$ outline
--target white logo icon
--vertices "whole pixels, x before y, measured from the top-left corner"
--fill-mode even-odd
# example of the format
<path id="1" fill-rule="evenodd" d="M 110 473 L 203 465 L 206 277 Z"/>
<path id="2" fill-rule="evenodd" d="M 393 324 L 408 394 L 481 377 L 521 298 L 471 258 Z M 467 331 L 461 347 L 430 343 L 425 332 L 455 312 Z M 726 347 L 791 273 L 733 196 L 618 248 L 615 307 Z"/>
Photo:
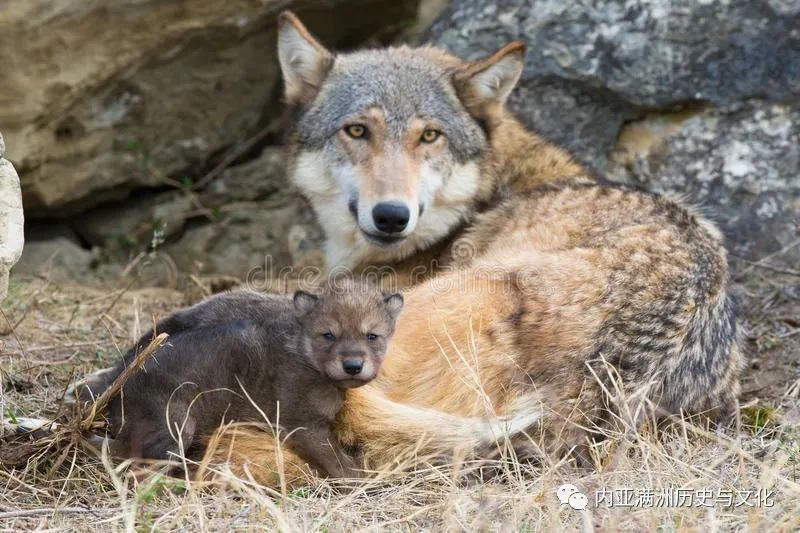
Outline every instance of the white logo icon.
<path id="1" fill-rule="evenodd" d="M 575 510 L 584 510 L 588 505 L 588 498 L 578 490 L 576 486 L 567 483 L 560 486 L 557 490 L 556 494 L 559 501 L 563 504 L 568 504 Z"/>
<path id="2" fill-rule="evenodd" d="M 588 500 L 587 496 L 579 492 L 577 492 L 572 494 L 569 498 L 568 502 L 571 507 L 575 510 L 585 510 L 588 504 Z"/>

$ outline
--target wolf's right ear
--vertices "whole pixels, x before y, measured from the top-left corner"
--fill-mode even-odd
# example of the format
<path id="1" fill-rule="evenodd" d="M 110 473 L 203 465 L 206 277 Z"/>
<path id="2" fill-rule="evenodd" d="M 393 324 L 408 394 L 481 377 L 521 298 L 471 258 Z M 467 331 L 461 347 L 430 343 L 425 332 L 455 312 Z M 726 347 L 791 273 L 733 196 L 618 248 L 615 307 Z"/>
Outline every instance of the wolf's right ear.
<path id="1" fill-rule="evenodd" d="M 288 104 L 308 103 L 315 96 L 333 64 L 334 56 L 315 39 L 295 15 L 289 11 L 284 11 L 279 15 L 278 30 L 278 56 L 285 84 L 285 98 Z"/>
<path id="2" fill-rule="evenodd" d="M 318 297 L 305 291 L 299 290 L 294 293 L 293 300 L 295 313 L 298 318 L 302 318 L 313 310 L 318 301 Z"/>
<path id="3" fill-rule="evenodd" d="M 469 63 L 455 74 L 453 80 L 462 101 L 469 110 L 476 115 L 483 116 L 489 114 L 504 105 L 509 95 L 519 79 L 523 70 L 526 45 L 521 41 L 515 41 L 508 44 L 490 56 L 482 60 Z"/>

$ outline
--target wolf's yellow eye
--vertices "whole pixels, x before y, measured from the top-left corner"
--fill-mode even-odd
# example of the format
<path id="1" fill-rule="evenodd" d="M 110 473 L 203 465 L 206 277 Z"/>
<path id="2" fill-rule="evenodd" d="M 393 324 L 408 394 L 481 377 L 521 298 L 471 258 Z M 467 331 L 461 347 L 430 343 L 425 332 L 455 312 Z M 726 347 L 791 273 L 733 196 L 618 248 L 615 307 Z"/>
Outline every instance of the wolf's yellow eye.
<path id="1" fill-rule="evenodd" d="M 425 143 L 432 143 L 439 138 L 441 134 L 438 130 L 430 129 L 426 129 L 421 136 L 421 141 Z"/>
<path id="2" fill-rule="evenodd" d="M 363 138 L 366 136 L 367 130 L 365 126 L 358 124 L 350 125 L 344 128 L 346 133 L 351 137 L 357 139 Z"/>

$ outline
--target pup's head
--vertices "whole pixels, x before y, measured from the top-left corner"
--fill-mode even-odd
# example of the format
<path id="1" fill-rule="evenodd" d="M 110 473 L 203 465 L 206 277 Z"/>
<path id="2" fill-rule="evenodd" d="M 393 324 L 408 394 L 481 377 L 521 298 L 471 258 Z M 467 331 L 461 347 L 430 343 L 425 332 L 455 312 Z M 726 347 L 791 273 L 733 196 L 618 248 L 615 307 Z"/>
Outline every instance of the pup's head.
<path id="1" fill-rule="evenodd" d="M 320 294 L 314 294 L 300 290 L 294 294 L 294 308 L 301 330 L 301 348 L 318 370 L 342 388 L 360 387 L 375 378 L 385 357 L 389 341 L 394 332 L 396 320 L 403 308 L 403 297 L 397 293 L 384 293 L 367 285 L 347 280 L 340 280 Z"/>
<path id="2" fill-rule="evenodd" d="M 480 169 L 493 125 L 502 116 L 504 103 L 523 70 L 524 44 L 515 41 L 482 61 L 465 62 L 436 48 L 393 48 L 334 55 L 317 42 L 294 15 L 285 12 L 280 18 L 278 44 L 280 63 L 285 82 L 285 97 L 295 119 L 290 137 L 293 179 L 314 205 L 328 237 L 354 251 L 361 248 L 362 255 L 396 259 L 428 246 L 445 236 L 465 217 L 490 184 L 480 182 Z"/>

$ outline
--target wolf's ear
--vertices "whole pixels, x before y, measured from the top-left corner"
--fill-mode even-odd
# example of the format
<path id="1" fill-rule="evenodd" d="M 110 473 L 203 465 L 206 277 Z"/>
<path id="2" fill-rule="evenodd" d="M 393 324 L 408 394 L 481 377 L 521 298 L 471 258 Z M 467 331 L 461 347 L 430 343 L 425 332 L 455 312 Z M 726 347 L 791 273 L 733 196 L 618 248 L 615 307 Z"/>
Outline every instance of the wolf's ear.
<path id="1" fill-rule="evenodd" d="M 298 318 L 302 318 L 314 309 L 318 301 L 318 297 L 305 291 L 299 290 L 294 293 L 293 299 L 295 314 Z"/>
<path id="2" fill-rule="evenodd" d="M 463 102 L 472 113 L 484 114 L 491 108 L 504 105 L 510 93 L 518 81 L 523 70 L 526 45 L 520 41 L 513 41 L 490 56 L 484 59 L 468 63 L 454 75 L 454 82 Z"/>
<path id="3" fill-rule="evenodd" d="M 334 56 L 316 40 L 294 14 L 288 11 L 284 11 L 279 15 L 278 30 L 278 56 L 285 83 L 285 96 L 287 103 L 292 104 L 309 102 L 315 96 L 333 63 Z"/>
<path id="4" fill-rule="evenodd" d="M 399 293 L 393 293 L 389 294 L 384 294 L 384 302 L 386 306 L 388 312 L 393 319 L 396 319 L 399 315 L 403 308 L 404 302 L 403 296 Z"/>

